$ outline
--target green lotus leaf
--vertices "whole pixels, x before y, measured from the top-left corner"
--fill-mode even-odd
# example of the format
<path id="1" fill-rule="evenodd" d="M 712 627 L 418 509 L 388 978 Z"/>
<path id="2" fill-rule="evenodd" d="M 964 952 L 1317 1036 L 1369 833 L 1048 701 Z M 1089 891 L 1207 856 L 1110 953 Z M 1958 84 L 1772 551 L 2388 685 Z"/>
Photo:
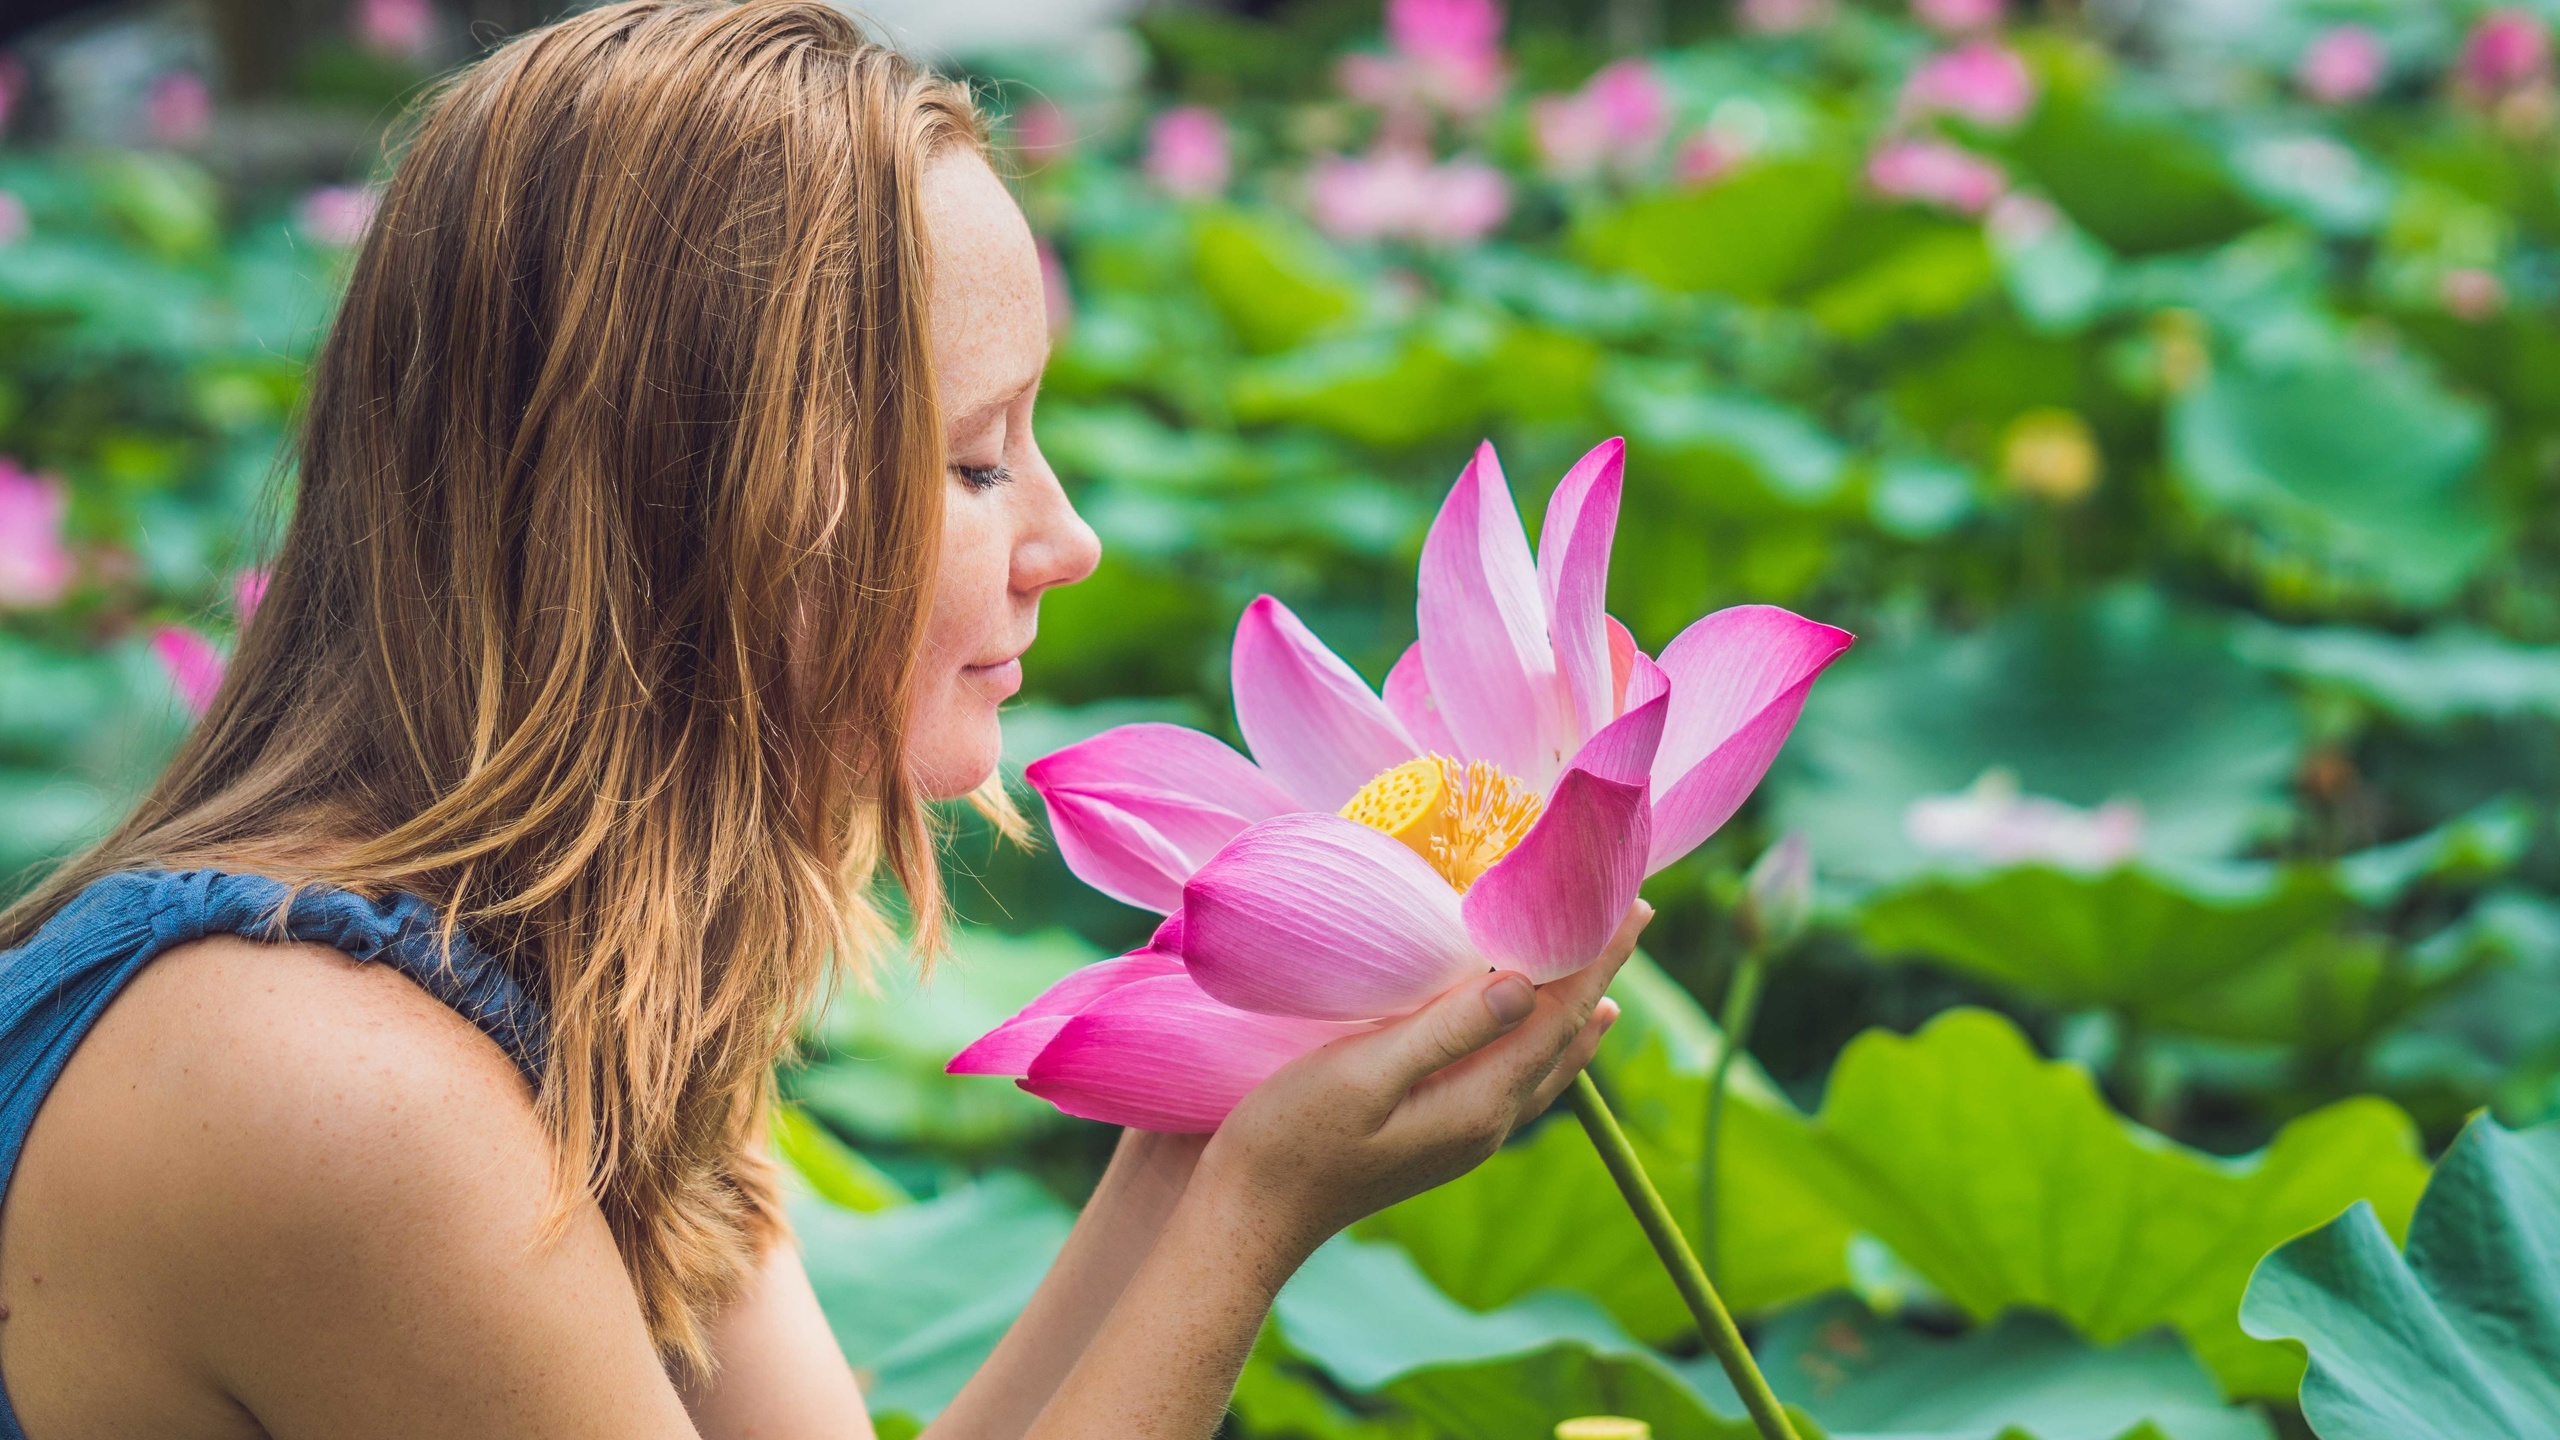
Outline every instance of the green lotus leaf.
<path id="1" fill-rule="evenodd" d="M 2514 1133 L 2483 1117 L 2469 1125 L 2440 1163 L 2408 1227 L 2405 1255 L 2373 1208 L 2363 1204 L 2267 1256 L 2249 1285 L 2240 1318 L 2250 1335 L 2299 1342 L 2309 1351 L 2309 1370 L 2299 1393 L 2304 1416 L 2322 1440 L 2473 1440 L 2477 1437 L 2545 1437 L 2560 1433 L 2560 1123 Z"/>
<path id="2" fill-rule="evenodd" d="M 2411 724 L 2436 725 L 2466 717 L 2560 716 L 2560 648 L 2515 643 L 2487 632 L 2453 626 L 2411 638 L 2347 627 L 2293 629 L 2260 624 L 2238 633 L 2239 652 L 2256 662 L 2311 683 L 2340 690 Z"/>
<path id="3" fill-rule="evenodd" d="M 2235 1312 L 2251 1266 L 2265 1250 L 2363 1198 L 2396 1228 L 2404 1223 L 2426 1176 L 2412 1125 L 2394 1105 L 2368 1096 L 2341 1102 L 2292 1121 L 2258 1155 L 2230 1161 L 2185 1148 L 2116 1116 L 2080 1067 L 2041 1060 L 2012 1022 L 1987 1011 L 1947 1011 L 1911 1037 L 1870 1030 L 1842 1053 L 1800 1165 L 1842 1215 L 1884 1244 L 1957 1306 L 1984 1320 L 2017 1306 L 2049 1310 L 2099 1345 L 2116 1345 L 2161 1325 L 2175 1327 L 2229 1395 L 2289 1394 L 2301 1370 L 2298 1356 L 2240 1333 Z"/>

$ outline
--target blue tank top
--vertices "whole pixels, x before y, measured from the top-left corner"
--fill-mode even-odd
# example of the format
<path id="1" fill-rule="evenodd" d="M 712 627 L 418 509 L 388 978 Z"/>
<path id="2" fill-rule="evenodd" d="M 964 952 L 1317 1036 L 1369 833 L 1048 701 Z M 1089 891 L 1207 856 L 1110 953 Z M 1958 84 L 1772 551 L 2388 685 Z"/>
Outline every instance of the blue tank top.
<path id="1" fill-rule="evenodd" d="M 121 989 L 153 959 L 170 948 L 212 935 L 326 944 L 361 962 L 386 964 L 400 971 L 496 1041 L 531 1079 L 540 1075 L 546 1029 L 543 1014 L 504 966 L 457 933 L 447 947 L 436 908 L 414 895 L 401 894 L 374 901 L 327 887 L 304 886 L 280 915 L 288 886 L 269 877 L 204 870 L 180 872 L 137 870 L 108 875 L 82 890 L 21 947 L 0 952 L 0 1196 L 4 1196 L 36 1114 L 72 1054 Z M 4 1393 L 0 1393 L 0 1440 L 26 1440 Z"/>

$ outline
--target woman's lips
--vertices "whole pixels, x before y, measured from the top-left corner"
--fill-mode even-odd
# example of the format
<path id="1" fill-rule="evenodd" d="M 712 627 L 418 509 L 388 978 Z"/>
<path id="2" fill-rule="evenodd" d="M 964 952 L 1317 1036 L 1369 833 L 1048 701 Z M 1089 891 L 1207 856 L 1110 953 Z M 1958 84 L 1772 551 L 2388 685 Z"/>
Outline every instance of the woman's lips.
<path id="1" fill-rule="evenodd" d="M 1021 663 L 1019 657 L 988 665 L 975 665 L 964 667 L 964 674 L 987 684 L 1009 695 L 1019 690 L 1022 682 Z"/>

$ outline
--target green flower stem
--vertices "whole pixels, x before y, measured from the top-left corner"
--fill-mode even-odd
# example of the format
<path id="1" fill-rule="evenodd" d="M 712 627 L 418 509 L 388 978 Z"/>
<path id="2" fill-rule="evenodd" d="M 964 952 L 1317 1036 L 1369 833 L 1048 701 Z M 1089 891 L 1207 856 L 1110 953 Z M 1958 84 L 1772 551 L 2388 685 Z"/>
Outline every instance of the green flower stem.
<path id="1" fill-rule="evenodd" d="M 1719 1022 L 1722 1036 L 1721 1049 L 1712 1071 L 1707 1092 L 1700 1176 L 1699 1210 L 1701 1245 L 1710 1282 L 1722 1280 L 1720 1232 L 1720 1137 L 1730 1074 L 1737 1057 L 1747 1048 L 1765 971 L 1766 948 L 1756 945 L 1744 952 L 1728 988 Z"/>
<path id="2" fill-rule="evenodd" d="M 1734 1322 L 1587 1071 L 1577 1076 L 1569 1093 L 1572 1107 L 1699 1325 L 1708 1346 L 1729 1377 L 1764 1440 L 1798 1440 L 1798 1434 L 1769 1387 Z"/>

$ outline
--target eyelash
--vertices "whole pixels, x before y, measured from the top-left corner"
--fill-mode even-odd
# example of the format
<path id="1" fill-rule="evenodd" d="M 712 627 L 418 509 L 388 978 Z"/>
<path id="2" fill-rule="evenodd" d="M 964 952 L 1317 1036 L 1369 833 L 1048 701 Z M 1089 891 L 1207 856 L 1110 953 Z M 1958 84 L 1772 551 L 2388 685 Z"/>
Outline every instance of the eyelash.
<path id="1" fill-rule="evenodd" d="M 965 483 L 975 490 L 986 490 L 1007 482 L 1012 478 L 1009 469 L 1002 465 L 981 467 L 962 464 L 952 464 L 951 469 L 962 478 Z"/>

